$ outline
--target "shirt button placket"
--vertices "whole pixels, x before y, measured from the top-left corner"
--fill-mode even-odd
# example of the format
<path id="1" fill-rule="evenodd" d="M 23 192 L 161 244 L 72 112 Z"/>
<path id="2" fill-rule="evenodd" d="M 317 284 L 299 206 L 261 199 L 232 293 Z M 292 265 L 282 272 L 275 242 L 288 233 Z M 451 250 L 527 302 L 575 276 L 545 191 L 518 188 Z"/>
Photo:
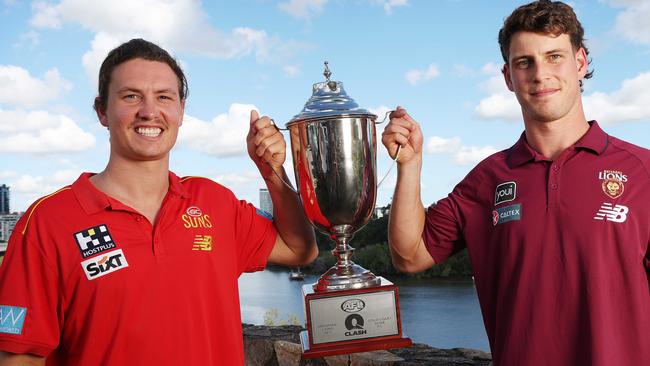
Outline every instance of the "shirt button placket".
<path id="1" fill-rule="evenodd" d="M 549 176 L 548 188 L 549 206 L 556 206 L 558 201 L 558 190 L 559 186 L 558 182 L 559 178 L 560 165 L 556 162 L 552 162 L 551 169 L 552 172 Z"/>

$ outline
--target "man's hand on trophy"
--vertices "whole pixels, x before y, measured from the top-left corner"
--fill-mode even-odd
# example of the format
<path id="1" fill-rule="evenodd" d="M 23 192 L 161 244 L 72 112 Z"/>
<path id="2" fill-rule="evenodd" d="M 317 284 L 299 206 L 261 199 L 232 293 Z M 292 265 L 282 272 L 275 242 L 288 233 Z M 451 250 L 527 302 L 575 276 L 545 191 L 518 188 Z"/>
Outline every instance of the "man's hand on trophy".
<path id="1" fill-rule="evenodd" d="M 411 117 L 404 108 L 398 106 L 390 115 L 390 122 L 385 128 L 382 134 L 382 142 L 386 148 L 389 154 L 393 159 L 397 158 L 398 163 L 402 164 L 410 162 L 416 157 L 421 157 L 423 141 L 423 136 L 419 124 L 414 120 Z M 398 149 L 401 146 L 397 157 Z"/>
<path id="2" fill-rule="evenodd" d="M 258 111 L 252 110 L 250 116 L 250 126 L 247 138 L 247 147 L 249 155 L 253 161 L 258 167 L 263 176 L 275 174 L 268 169 L 271 168 L 276 172 L 280 172 L 286 157 L 286 143 L 282 134 L 269 117 L 265 116 L 259 117 Z"/>

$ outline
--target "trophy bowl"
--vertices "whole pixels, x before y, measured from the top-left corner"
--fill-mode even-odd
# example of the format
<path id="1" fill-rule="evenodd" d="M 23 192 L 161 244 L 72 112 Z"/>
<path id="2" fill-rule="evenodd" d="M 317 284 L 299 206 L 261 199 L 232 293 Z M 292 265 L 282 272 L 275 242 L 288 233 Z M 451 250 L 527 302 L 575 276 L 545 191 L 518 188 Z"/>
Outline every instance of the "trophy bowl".
<path id="1" fill-rule="evenodd" d="M 315 227 L 328 235 L 337 243 L 332 253 L 338 262 L 320 277 L 314 288 L 317 292 L 378 286 L 382 280 L 371 272 L 350 261 L 354 249 L 348 245 L 354 233 L 365 225 L 373 214 L 376 198 L 376 136 L 375 121 L 377 116 L 362 109 L 345 93 L 342 83 L 329 80 L 329 70 L 326 65 L 325 75 L 328 81 L 314 84 L 312 96 L 301 113 L 286 124 L 290 133 L 291 147 L 295 176 L 305 213 Z"/>

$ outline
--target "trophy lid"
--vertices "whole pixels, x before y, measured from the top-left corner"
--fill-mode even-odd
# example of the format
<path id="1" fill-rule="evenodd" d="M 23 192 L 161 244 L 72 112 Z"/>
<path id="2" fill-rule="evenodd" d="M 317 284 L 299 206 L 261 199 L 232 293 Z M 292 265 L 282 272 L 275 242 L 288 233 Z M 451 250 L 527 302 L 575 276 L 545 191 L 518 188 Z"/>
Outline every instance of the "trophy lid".
<path id="1" fill-rule="evenodd" d="M 378 118 L 367 110 L 359 107 L 357 103 L 347 94 L 343 87 L 343 83 L 330 80 L 331 73 L 328 66 L 328 62 L 325 60 L 325 70 L 323 74 L 326 78 L 326 81 L 313 84 L 312 94 L 311 98 L 307 101 L 302 111 L 291 119 L 287 124 L 287 126 L 296 122 L 309 119 L 319 119 L 329 117 L 333 117 L 359 115 L 363 115 Z"/>

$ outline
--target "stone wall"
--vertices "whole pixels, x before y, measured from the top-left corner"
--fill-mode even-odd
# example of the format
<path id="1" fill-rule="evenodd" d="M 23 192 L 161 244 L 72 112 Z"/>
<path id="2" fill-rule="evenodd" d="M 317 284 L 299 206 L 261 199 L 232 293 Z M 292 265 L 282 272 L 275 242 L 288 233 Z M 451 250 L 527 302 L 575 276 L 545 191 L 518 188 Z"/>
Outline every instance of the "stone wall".
<path id="1" fill-rule="evenodd" d="M 243 324 L 245 360 L 247 366 L 389 366 L 414 366 L 435 365 L 454 366 L 458 365 L 471 366 L 486 366 L 491 365 L 491 354 L 484 352 L 465 348 L 443 349 L 434 348 L 424 344 L 415 344 L 411 347 L 407 348 L 394 349 L 389 351 L 376 351 L 306 360 L 301 358 L 301 347 L 298 334 L 304 329 L 299 326 L 258 326 Z"/>

